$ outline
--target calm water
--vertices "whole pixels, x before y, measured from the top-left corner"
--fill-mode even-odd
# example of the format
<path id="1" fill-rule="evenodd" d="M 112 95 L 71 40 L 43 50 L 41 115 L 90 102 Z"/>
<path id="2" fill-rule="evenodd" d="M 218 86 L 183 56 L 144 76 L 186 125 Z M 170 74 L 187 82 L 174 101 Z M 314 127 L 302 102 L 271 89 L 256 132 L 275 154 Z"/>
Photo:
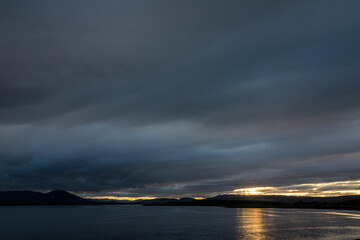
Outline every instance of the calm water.
<path id="1" fill-rule="evenodd" d="M 286 209 L 230 209 L 218 207 L 172 207 L 166 206 L 160 207 L 124 206 L 66 206 L 54 207 L 42 206 L 40 207 L 0 207 L 0 239 L 13 240 L 26 240 L 30 239 L 39 240 L 63 239 L 68 240 L 93 240 L 146 239 L 156 240 L 169 239 L 199 240 L 206 239 L 225 239 L 234 240 L 247 239 L 251 240 L 268 239 L 308 239 L 353 239 L 360 238 L 360 212 L 356 211 L 312 210 Z"/>

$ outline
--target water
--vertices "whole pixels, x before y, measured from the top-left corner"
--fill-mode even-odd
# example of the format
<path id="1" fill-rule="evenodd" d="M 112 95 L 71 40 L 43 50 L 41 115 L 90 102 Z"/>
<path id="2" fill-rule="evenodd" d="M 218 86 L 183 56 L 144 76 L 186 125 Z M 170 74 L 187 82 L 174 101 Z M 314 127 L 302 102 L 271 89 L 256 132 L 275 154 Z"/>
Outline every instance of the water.
<path id="1" fill-rule="evenodd" d="M 343 240 L 360 238 L 360 212 L 354 211 L 318 210 L 296 209 L 233 209 L 217 207 L 187 207 L 153 206 L 149 207 L 135 206 L 29 206 L 25 207 L 0 207 L 0 239 L 13 240 L 98 240 L 140 239 L 161 240 L 174 239 L 199 240 L 208 239 L 213 240 L 224 239 L 235 240 L 290 239 L 295 240 L 310 239 Z"/>

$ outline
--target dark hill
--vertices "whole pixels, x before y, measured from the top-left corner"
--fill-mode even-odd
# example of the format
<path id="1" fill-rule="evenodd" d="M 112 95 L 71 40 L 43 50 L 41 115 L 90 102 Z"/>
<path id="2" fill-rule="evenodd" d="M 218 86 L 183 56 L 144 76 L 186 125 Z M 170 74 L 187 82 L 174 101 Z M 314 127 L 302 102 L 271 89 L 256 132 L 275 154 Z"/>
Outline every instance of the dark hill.
<path id="1" fill-rule="evenodd" d="M 87 200 L 65 191 L 57 190 L 46 193 L 42 193 L 30 191 L 0 191 L 0 205 L 76 205 L 91 204 L 91 202 Z"/>
<path id="2" fill-rule="evenodd" d="M 155 198 L 157 199 L 144 200 L 140 200 L 142 199 L 135 201 L 135 203 L 147 205 L 163 205 L 178 201 L 177 199 L 167 198 Z"/>
<path id="3" fill-rule="evenodd" d="M 241 208 L 298 208 L 321 209 L 337 209 L 360 210 L 360 195 L 333 197 L 305 197 L 266 195 L 268 196 L 254 195 L 247 196 L 241 195 L 220 195 L 214 197 L 201 200 L 196 200 L 196 199 L 185 201 L 177 200 L 167 201 L 156 201 L 157 199 L 152 200 L 152 202 L 142 202 L 143 205 L 158 205 L 203 206 L 217 206 Z"/>

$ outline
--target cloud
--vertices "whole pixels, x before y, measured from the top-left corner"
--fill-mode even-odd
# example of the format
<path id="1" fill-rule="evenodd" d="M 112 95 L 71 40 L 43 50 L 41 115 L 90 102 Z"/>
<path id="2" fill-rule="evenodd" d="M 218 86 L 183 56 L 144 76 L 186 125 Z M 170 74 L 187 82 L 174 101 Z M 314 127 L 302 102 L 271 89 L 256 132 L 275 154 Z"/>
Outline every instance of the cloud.
<path id="1" fill-rule="evenodd" d="M 360 84 L 359 62 L 360 18 L 357 13 L 358 1 L 342 3 L 335 1 L 276 2 L 260 1 L 251 2 L 183 1 L 179 2 L 159 1 L 152 2 L 114 1 L 103 3 L 84 1 L 53 3 L 42 1 L 2 1 L 0 5 L 1 26 L 0 59 L 0 189 L 35 189 L 44 190 L 58 188 L 89 192 L 116 192 L 132 194 L 174 195 L 178 194 L 205 195 L 270 183 L 274 186 L 298 184 L 312 182 L 349 180 L 356 179 L 360 166 L 358 161 Z"/>

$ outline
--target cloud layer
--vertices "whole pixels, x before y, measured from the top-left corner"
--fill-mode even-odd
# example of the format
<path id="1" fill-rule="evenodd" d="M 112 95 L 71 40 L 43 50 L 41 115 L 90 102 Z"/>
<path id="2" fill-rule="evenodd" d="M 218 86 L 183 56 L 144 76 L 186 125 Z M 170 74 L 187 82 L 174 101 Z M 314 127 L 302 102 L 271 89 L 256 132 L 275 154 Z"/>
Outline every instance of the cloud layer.
<path id="1" fill-rule="evenodd" d="M 242 188 L 260 186 L 284 186 L 316 182 L 356 180 L 360 169 L 359 153 L 360 131 L 360 32 L 359 1 L 317 1 L 195 1 L 64 1 L 60 2 L 36 1 L 0 1 L 0 153 L 0 189 L 29 189 L 44 190 L 58 188 L 81 192 L 113 192 L 130 196 L 152 195 L 159 196 L 175 195 L 206 196 Z"/>

